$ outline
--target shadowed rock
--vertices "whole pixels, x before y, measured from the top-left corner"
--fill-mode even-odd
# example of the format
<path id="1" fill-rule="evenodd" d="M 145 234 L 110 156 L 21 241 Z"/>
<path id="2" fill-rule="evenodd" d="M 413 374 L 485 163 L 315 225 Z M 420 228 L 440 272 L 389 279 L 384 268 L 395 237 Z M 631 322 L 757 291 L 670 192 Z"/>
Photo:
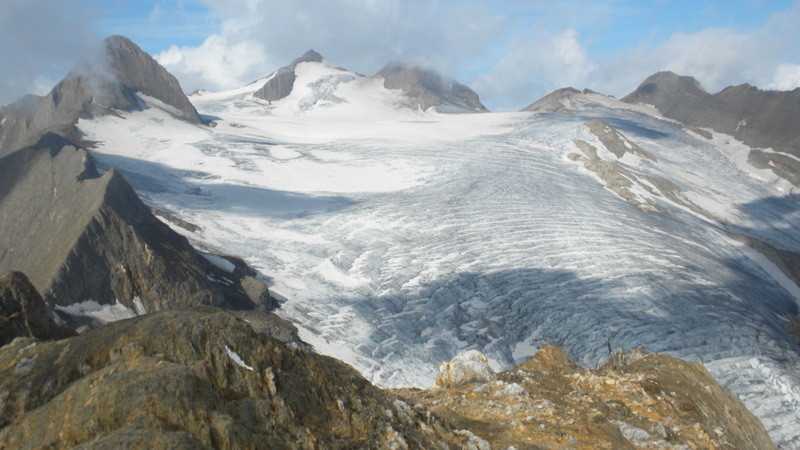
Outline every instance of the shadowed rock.
<path id="1" fill-rule="evenodd" d="M 138 296 L 148 312 L 190 305 L 214 305 L 238 309 L 275 306 L 263 289 L 248 285 L 248 291 L 257 295 L 258 299 L 248 296 L 240 282 L 247 277 L 253 278 L 254 273 L 245 273 L 244 269 L 228 273 L 216 267 L 194 251 L 186 239 L 155 218 L 115 168 L 100 176 L 88 153 L 56 135 L 48 134 L 35 146 L 26 148 L 0 159 L 0 271 L 19 270 L 26 274 L 48 303 L 65 305 L 92 300 L 102 304 L 112 304 L 118 301 L 134 310 L 134 299 Z"/>
<path id="2" fill-rule="evenodd" d="M 67 337 L 74 334 L 69 328 L 59 326 L 55 323 L 45 302 L 28 279 L 23 273 L 13 271 L 0 275 L 0 346 L 7 344 L 17 337 L 27 337 L 41 339 L 58 339 Z"/>
<path id="3" fill-rule="evenodd" d="M 379 71 L 374 77 L 383 77 L 386 89 L 400 89 L 407 98 L 407 106 L 413 109 L 426 110 L 434 106 L 438 112 L 484 112 L 488 111 L 481 103 L 477 94 L 469 88 L 454 81 L 443 77 L 435 72 L 418 67 L 397 62 L 390 62 Z"/>
<path id="4" fill-rule="evenodd" d="M 637 89 L 621 100 L 625 102 L 654 105 L 664 116 L 678 120 L 688 125 L 710 128 L 717 132 L 728 134 L 754 148 L 768 148 L 800 157 L 800 88 L 789 91 L 764 91 L 747 84 L 728 87 L 715 94 L 710 94 L 703 90 L 694 78 L 677 75 L 671 72 L 659 72 L 646 79 Z M 797 186 L 800 179 L 800 165 L 795 159 L 783 158 L 789 163 L 778 162 L 779 169 L 775 173 L 789 180 Z"/>
<path id="5" fill-rule="evenodd" d="M 197 112 L 182 91 L 177 80 L 151 57 L 128 39 L 120 36 L 111 36 L 103 41 L 96 53 L 79 62 L 73 70 L 45 96 L 40 97 L 29 95 L 10 105 L 0 108 L 0 157 L 15 150 L 33 144 L 46 132 L 55 132 L 77 140 L 81 135 L 75 126 L 80 118 L 89 118 L 100 115 L 113 114 L 115 110 L 131 111 L 145 108 L 137 92 L 156 99 L 163 103 L 168 111 L 180 118 L 195 123 L 203 123 Z"/>
<path id="6" fill-rule="evenodd" d="M 292 92 L 296 78 L 295 69 L 298 64 L 306 62 L 323 62 L 323 58 L 320 54 L 313 50 L 309 50 L 303 55 L 295 60 L 289 65 L 282 68 L 275 72 L 265 85 L 254 94 L 255 97 L 270 101 L 278 101 L 288 96 Z"/>
<path id="7" fill-rule="evenodd" d="M 77 337 L 33 346 L 20 339 L 0 350 L 0 443 L 11 448 L 55 448 L 79 446 L 119 448 L 129 445 L 144 448 L 471 448 L 481 441 L 464 432 L 456 432 L 441 419 L 371 385 L 353 369 L 335 359 L 287 345 L 257 332 L 228 312 L 210 308 L 197 308 L 164 312 L 110 324 Z"/>

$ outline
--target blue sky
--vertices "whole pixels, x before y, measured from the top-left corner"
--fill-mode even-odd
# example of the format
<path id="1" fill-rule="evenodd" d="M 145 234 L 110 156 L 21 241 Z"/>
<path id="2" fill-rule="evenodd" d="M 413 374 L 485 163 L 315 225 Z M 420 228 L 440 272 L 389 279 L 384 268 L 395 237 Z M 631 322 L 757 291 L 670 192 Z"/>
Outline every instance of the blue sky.
<path id="1" fill-rule="evenodd" d="M 130 0 L 0 0 L 0 65 L 7 69 L 0 79 L 0 103 L 6 103 L 27 92 L 44 92 L 65 73 L 93 41 L 115 33 L 131 38 L 177 76 L 185 90 L 231 88 L 261 77 L 312 47 L 321 52 L 331 63 L 370 75 L 390 60 L 421 63 L 446 73 L 476 90 L 490 110 L 518 109 L 559 87 L 588 88 L 619 96 L 629 92 L 648 75 L 663 69 L 697 77 L 709 91 L 744 82 L 771 89 L 790 89 L 800 85 L 800 2 L 784 0 L 654 0 L 650 1 L 518 0 L 231 0 L 134 1 Z"/>

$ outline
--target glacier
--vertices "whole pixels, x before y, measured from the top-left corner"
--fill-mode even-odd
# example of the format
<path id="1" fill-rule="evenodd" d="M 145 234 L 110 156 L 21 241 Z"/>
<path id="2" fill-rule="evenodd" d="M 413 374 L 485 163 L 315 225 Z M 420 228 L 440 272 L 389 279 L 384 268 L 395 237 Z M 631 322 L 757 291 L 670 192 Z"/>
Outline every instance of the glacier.
<path id="1" fill-rule="evenodd" d="M 707 140 L 641 106 L 632 107 L 610 100 L 582 105 L 572 114 L 504 113 L 451 115 L 394 108 L 398 94 L 366 80 L 304 62 L 297 78 L 305 88 L 272 105 L 251 96 L 263 83 L 224 93 L 201 92 L 190 97 L 196 108 L 217 126 L 206 127 L 179 121 L 154 104 L 147 110 L 80 121 L 79 127 L 96 145 L 92 152 L 101 167 L 117 166 L 147 203 L 201 228 L 192 231 L 170 224 L 200 247 L 218 254 L 238 255 L 263 274 L 282 305 L 278 313 L 298 325 L 302 338 L 321 352 L 343 359 L 380 387 L 432 386 L 438 365 L 466 349 L 482 350 L 496 370 L 525 361 L 544 343 L 556 344 L 584 366 L 595 367 L 613 350 L 639 348 L 701 362 L 761 418 L 774 440 L 781 446 L 800 445 L 800 353 L 782 325 L 785 314 L 798 314 L 798 287 L 779 277 L 774 267 L 726 235 L 741 232 L 789 250 L 800 251 L 800 196 L 769 174 L 741 163 L 741 144 L 721 134 Z M 597 177 L 569 158 L 575 140 L 596 141 L 583 124 L 600 117 L 657 158 L 657 162 L 625 156 L 620 163 L 640 173 L 667 178 L 680 187 L 685 196 L 719 219 L 713 220 L 658 196 L 654 200 L 660 211 L 643 212 L 605 188 Z"/>

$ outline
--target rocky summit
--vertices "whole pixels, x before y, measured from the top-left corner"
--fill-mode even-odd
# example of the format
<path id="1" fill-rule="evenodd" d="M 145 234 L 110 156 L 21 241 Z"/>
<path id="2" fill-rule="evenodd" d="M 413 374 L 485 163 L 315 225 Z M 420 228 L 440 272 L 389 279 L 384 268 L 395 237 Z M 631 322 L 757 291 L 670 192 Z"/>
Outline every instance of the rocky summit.
<path id="1" fill-rule="evenodd" d="M 604 365 L 595 370 L 586 370 L 571 362 L 559 347 L 544 345 L 532 359 L 515 368 L 493 375 L 485 357 L 476 353 L 458 355 L 453 361 L 442 365 L 437 387 L 429 390 L 397 389 L 398 394 L 410 403 L 426 407 L 452 422 L 455 426 L 467 428 L 497 448 L 749 448 L 767 449 L 774 447 L 762 425 L 735 396 L 720 386 L 703 366 L 664 355 L 652 354 L 637 350 L 612 354 Z"/>
<path id="2" fill-rule="evenodd" d="M 264 86 L 254 93 L 254 96 L 271 102 L 280 100 L 288 96 L 292 92 L 296 78 L 295 70 L 298 64 L 309 62 L 323 62 L 324 60 L 320 54 L 313 50 L 306 51 L 306 53 L 292 61 L 292 63 L 279 69 L 270 76 Z"/>
<path id="3" fill-rule="evenodd" d="M 114 323 L 76 337 L 46 344 L 22 337 L 0 349 L 0 446 L 10 448 L 74 447 L 93 448 L 398 448 L 487 448 L 485 442 L 466 431 L 455 430 L 443 419 L 371 385 L 353 369 L 334 359 L 281 342 L 265 334 L 256 333 L 249 324 L 227 312 L 210 308 L 199 308 L 155 314 Z"/>
<path id="4" fill-rule="evenodd" d="M 489 111 L 481 103 L 477 94 L 468 87 L 446 78 L 433 71 L 397 62 L 389 62 L 374 77 L 384 79 L 384 86 L 388 89 L 400 89 L 407 98 L 407 106 L 413 109 L 427 110 L 432 107 L 441 112 L 485 112 Z"/>

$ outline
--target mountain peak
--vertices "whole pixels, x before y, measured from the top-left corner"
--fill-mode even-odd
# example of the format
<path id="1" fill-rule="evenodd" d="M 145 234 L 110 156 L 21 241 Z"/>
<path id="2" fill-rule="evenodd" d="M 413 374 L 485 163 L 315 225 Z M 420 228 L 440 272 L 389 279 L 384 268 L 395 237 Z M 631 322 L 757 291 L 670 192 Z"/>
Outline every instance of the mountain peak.
<path id="1" fill-rule="evenodd" d="M 301 56 L 292 61 L 292 66 L 295 66 L 300 63 L 305 62 L 323 62 L 324 60 L 321 54 L 312 49 L 310 49 Z"/>
<path id="2" fill-rule="evenodd" d="M 424 68 L 414 64 L 407 64 L 395 61 L 390 61 L 374 76 L 384 78 L 384 88 L 402 90 L 408 99 L 408 107 L 425 110 L 432 107 L 443 112 L 484 112 L 488 111 L 481 103 L 477 94 L 469 88 L 432 70 Z"/>
<path id="3" fill-rule="evenodd" d="M 628 103 L 643 103 L 654 104 L 652 100 L 655 97 L 666 97 L 674 99 L 680 98 L 685 101 L 688 98 L 697 98 L 708 94 L 701 86 L 698 80 L 690 76 L 684 76 L 678 75 L 670 71 L 661 71 L 650 76 L 646 79 L 631 93 L 621 100 Z"/>
<path id="4" fill-rule="evenodd" d="M 301 56 L 292 61 L 289 65 L 278 69 L 262 88 L 257 91 L 254 95 L 258 98 L 269 101 L 277 101 L 286 97 L 292 92 L 296 78 L 295 69 L 298 64 L 306 62 L 316 62 L 320 63 L 324 61 L 323 57 L 315 50 L 311 49 L 306 52 Z"/>

